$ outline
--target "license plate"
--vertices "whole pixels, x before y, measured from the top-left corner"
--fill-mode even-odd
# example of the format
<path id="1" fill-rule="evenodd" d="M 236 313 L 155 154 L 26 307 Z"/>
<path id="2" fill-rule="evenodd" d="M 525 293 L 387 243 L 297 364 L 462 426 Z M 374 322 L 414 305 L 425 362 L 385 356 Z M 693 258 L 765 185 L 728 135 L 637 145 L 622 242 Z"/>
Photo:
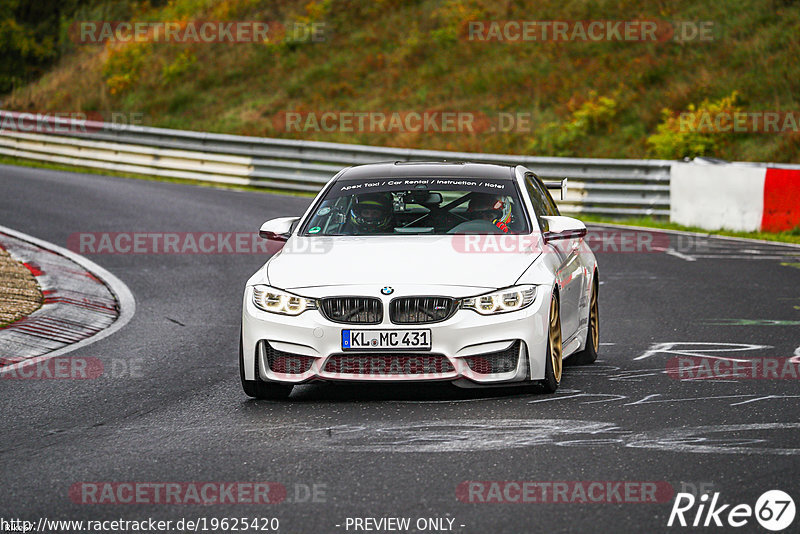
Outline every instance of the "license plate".
<path id="1" fill-rule="evenodd" d="M 431 330 L 354 330 L 344 329 L 342 333 L 342 350 L 363 349 L 406 349 L 427 350 L 431 349 Z"/>

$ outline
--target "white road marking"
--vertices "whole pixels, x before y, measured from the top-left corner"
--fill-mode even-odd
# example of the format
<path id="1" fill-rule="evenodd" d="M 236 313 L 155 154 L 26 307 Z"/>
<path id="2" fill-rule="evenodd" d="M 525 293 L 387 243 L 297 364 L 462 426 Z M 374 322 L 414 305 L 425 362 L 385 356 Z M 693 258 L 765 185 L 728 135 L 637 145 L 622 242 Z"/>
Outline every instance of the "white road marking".
<path id="1" fill-rule="evenodd" d="M 641 381 L 640 379 L 652 376 L 656 376 L 664 374 L 668 374 L 666 368 L 649 368 L 645 369 L 640 369 L 622 370 L 616 375 L 607 376 L 610 381 Z"/>
<path id="2" fill-rule="evenodd" d="M 624 400 L 628 398 L 626 395 L 612 394 L 596 394 L 592 396 L 601 396 L 616 397 L 612 398 L 586 402 L 583 404 L 588 404 L 603 403 Z"/>
<path id="3" fill-rule="evenodd" d="M 788 255 L 771 256 L 759 255 L 736 255 L 721 254 L 717 255 L 697 255 L 693 258 L 700 259 L 727 259 L 750 260 L 778 260 L 782 261 L 787 260 L 796 260 L 800 259 L 800 256 Z"/>
<path id="4" fill-rule="evenodd" d="M 772 346 L 764 345 L 712 342 L 668 342 L 654 344 L 643 354 L 633 359 L 634 361 L 645 359 L 660 353 L 665 354 L 678 355 L 746 362 L 748 359 L 740 359 L 728 358 L 706 354 L 710 352 L 727 352 L 748 351 L 773 348 Z M 704 348 L 706 347 L 722 347 L 720 348 Z M 680 347 L 687 347 L 680 351 Z"/>
<path id="5" fill-rule="evenodd" d="M 528 404 L 541 403 L 548 402 L 566 400 L 572 398 L 584 397 L 588 394 L 582 393 L 573 395 L 565 396 L 560 396 L 548 397 L 543 399 L 539 399 L 531 401 L 528 401 Z"/>
<path id="6" fill-rule="evenodd" d="M 696 261 L 696 258 L 679 252 L 671 248 L 666 249 L 665 253 L 672 256 L 682 259 L 689 262 L 693 262 Z"/>
<path id="7" fill-rule="evenodd" d="M 710 400 L 730 399 L 737 398 L 750 397 L 753 395 L 751 394 L 725 395 L 719 396 L 695 397 L 691 398 L 674 398 L 670 399 L 648 400 L 654 397 L 661 396 L 661 394 L 656 394 L 652 395 L 649 395 L 635 402 L 625 404 L 625 406 L 644 404 L 666 403 L 683 402 L 689 401 Z"/>
<path id="8" fill-rule="evenodd" d="M 800 398 L 800 395 L 766 395 L 768 396 L 763 396 L 752 399 L 749 400 L 731 404 L 731 406 L 736 406 L 745 404 L 753 402 L 756 402 L 764 400 L 781 399 L 790 398 Z"/>
<path id="9" fill-rule="evenodd" d="M 650 399 L 654 398 L 659 397 L 662 395 L 660 394 L 651 394 L 637 401 L 630 403 L 625 404 L 628 405 L 633 405 L 642 404 L 649 400 Z"/>
<path id="10" fill-rule="evenodd" d="M 532 400 L 526 403 L 530 404 L 548 402 L 559 400 L 564 400 L 572 398 L 604 397 L 615 397 L 612 398 L 590 401 L 581 404 L 590 404 L 611 402 L 624 400 L 628 398 L 626 395 L 596 393 L 578 393 L 580 394 L 557 397 L 551 397 L 543 399 Z"/>

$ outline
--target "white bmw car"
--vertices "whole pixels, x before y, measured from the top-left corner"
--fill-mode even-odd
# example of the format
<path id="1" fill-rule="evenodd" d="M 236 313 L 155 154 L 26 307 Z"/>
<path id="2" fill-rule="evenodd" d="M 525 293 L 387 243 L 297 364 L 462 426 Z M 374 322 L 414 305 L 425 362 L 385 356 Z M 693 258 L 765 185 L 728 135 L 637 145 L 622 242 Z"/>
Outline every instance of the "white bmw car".
<path id="1" fill-rule="evenodd" d="M 583 364 L 595 361 L 599 345 L 598 271 L 595 257 L 585 242 L 586 228 L 582 221 L 562 216 L 543 182 L 526 167 L 488 164 L 399 162 L 364 165 L 345 169 L 330 180 L 302 217 L 278 218 L 263 224 L 260 233 L 263 238 L 285 242 L 282 249 L 248 280 L 244 293 L 239 362 L 244 393 L 255 398 L 287 398 L 294 385 L 313 381 L 392 382 L 448 381 L 463 387 L 535 384 L 543 391 L 554 392 L 561 382 L 563 358 L 569 357 Z"/>

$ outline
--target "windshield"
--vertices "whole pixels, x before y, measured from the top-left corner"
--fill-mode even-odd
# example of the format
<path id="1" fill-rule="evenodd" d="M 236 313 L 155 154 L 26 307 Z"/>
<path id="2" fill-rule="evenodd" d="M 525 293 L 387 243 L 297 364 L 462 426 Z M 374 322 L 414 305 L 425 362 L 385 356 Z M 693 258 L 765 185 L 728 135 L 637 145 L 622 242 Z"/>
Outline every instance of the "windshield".
<path id="1" fill-rule="evenodd" d="M 472 178 L 376 178 L 372 180 L 338 181 L 330 188 L 301 232 L 305 235 L 387 235 L 430 234 L 434 235 L 455 234 L 529 234 L 529 226 L 517 189 L 511 180 Z"/>

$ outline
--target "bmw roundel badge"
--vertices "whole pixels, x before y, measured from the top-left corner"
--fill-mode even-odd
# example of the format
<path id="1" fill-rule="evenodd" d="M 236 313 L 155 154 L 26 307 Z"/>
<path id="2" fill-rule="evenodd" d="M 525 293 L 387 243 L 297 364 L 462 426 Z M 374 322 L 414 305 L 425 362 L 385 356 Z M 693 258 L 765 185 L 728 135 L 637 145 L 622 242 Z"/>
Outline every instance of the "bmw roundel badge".
<path id="1" fill-rule="evenodd" d="M 381 289 L 381 293 L 384 295 L 391 295 L 394 291 L 395 290 L 391 287 L 385 287 Z"/>

